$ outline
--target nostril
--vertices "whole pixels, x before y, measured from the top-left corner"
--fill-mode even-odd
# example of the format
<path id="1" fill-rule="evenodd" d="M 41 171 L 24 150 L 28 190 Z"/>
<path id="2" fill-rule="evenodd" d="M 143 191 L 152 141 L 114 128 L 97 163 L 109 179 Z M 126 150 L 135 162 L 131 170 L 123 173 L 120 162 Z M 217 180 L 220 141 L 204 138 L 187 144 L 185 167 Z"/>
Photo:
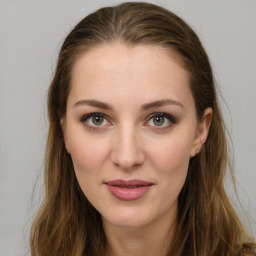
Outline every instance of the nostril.
<path id="1" fill-rule="evenodd" d="M 136 152 L 118 151 L 113 151 L 111 157 L 112 162 L 116 165 L 117 165 L 121 168 L 126 170 L 142 164 L 144 163 L 145 157 L 142 151 L 140 152 Z"/>

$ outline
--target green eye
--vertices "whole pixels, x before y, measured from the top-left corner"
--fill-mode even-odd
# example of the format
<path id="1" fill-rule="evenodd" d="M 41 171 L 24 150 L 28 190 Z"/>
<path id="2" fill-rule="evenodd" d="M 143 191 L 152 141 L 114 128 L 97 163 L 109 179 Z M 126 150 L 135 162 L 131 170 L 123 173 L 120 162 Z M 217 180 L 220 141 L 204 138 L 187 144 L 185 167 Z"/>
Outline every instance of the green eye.
<path id="1" fill-rule="evenodd" d="M 96 127 L 101 127 L 109 125 L 109 123 L 104 114 L 100 113 L 91 113 L 87 114 L 81 118 L 81 122 L 88 125 L 89 127 L 93 127 L 98 128 Z"/>
<path id="2" fill-rule="evenodd" d="M 165 117 L 162 116 L 158 116 L 153 118 L 153 123 L 157 126 L 162 126 L 165 122 Z"/>
<path id="3" fill-rule="evenodd" d="M 104 119 L 102 116 L 94 116 L 90 118 L 92 118 L 92 123 L 97 126 L 101 125 L 102 123 L 103 125 Z"/>
<path id="4" fill-rule="evenodd" d="M 175 118 L 172 116 L 166 113 L 158 112 L 160 113 L 154 113 L 149 120 L 147 124 L 150 126 L 154 127 L 165 128 L 166 128 L 177 122 Z"/>

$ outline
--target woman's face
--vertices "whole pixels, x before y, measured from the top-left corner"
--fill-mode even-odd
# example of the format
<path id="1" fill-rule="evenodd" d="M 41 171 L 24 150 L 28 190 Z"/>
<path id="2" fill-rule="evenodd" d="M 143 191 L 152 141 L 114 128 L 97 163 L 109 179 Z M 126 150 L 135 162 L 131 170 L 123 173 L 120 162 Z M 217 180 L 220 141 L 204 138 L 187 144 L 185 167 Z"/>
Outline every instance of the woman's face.
<path id="1" fill-rule="evenodd" d="M 62 122 L 66 147 L 72 158 L 77 179 L 86 197 L 102 216 L 104 222 L 119 226 L 134 227 L 140 227 L 166 219 L 171 219 L 176 217 L 178 197 L 186 178 L 190 158 L 195 155 L 195 150 L 206 137 L 206 126 L 203 122 L 197 123 L 194 101 L 189 86 L 188 73 L 162 48 L 154 46 L 143 46 L 127 47 L 120 44 L 96 47 L 80 56 L 76 62 L 73 69 L 70 94 L 68 98 L 66 115 Z"/>

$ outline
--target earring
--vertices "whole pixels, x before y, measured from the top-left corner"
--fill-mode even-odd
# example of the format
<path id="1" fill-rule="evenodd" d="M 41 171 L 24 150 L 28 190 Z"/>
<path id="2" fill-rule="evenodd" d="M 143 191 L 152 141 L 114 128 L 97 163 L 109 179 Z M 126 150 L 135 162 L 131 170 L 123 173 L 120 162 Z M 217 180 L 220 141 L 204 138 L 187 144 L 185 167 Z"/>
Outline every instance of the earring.
<path id="1" fill-rule="evenodd" d="M 196 156 L 198 153 L 199 155 L 200 149 L 198 146 L 195 151 Z"/>

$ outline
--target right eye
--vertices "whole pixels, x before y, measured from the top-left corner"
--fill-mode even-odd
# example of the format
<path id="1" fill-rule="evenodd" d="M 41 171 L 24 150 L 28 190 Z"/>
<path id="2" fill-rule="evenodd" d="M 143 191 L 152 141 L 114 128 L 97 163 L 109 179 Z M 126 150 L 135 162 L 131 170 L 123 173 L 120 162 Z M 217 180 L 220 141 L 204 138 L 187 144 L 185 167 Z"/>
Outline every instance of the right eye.
<path id="1" fill-rule="evenodd" d="M 90 113 L 85 115 L 81 118 L 81 122 L 85 123 L 88 126 L 92 128 L 95 128 L 109 125 L 110 124 L 107 120 L 104 114 L 100 113 Z"/>
<path id="2" fill-rule="evenodd" d="M 171 115 L 166 113 L 159 112 L 151 115 L 150 119 L 148 120 L 147 125 L 151 126 L 151 127 L 164 129 L 165 128 L 171 127 L 172 125 L 177 123 L 176 119 Z"/>

